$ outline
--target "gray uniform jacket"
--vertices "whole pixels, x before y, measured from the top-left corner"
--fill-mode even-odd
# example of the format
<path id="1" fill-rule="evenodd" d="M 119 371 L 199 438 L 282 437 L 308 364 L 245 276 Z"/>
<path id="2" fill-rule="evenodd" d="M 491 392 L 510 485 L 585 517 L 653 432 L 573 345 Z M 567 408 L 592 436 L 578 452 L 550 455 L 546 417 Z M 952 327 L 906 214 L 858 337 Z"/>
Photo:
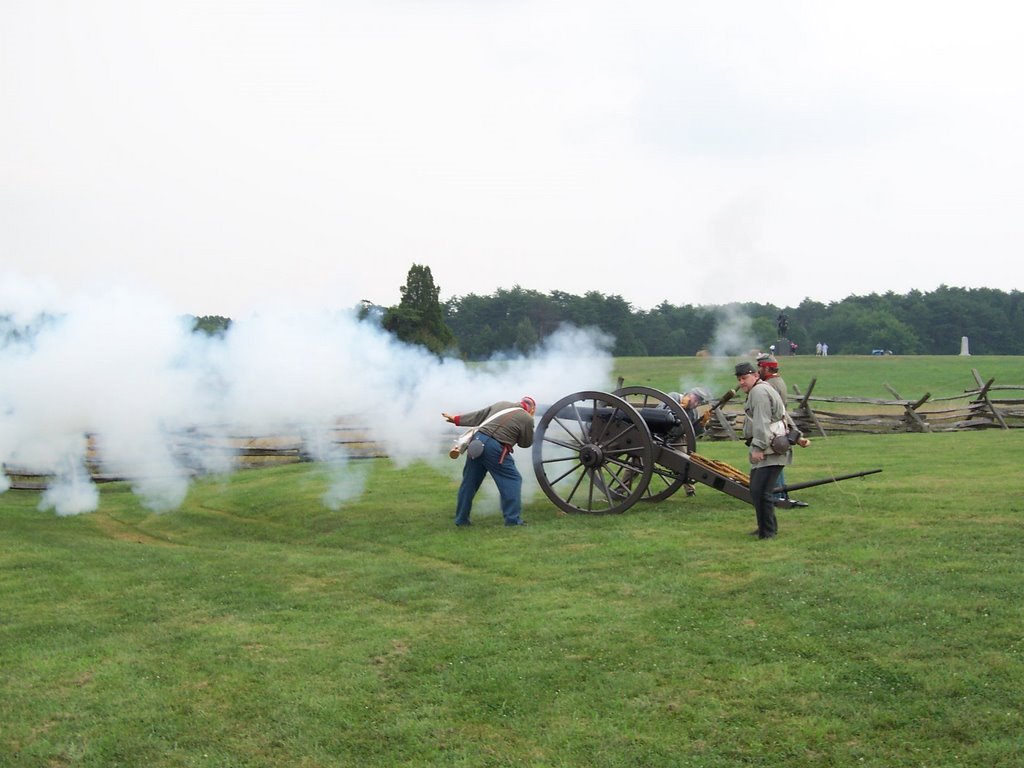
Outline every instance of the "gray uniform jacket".
<path id="1" fill-rule="evenodd" d="M 762 381 L 768 384 L 779 394 L 784 406 L 788 406 L 788 401 L 785 382 L 780 375 L 777 374 Z M 787 411 L 786 421 L 791 427 L 796 426 Z"/>
<path id="2" fill-rule="evenodd" d="M 760 381 L 749 390 L 745 408 L 745 418 L 743 428 L 743 435 L 750 447 L 764 452 L 764 458 L 756 464 L 751 458 L 752 468 L 790 464 L 792 459 L 792 451 L 782 454 L 777 454 L 772 451 L 770 445 L 771 435 L 769 425 L 785 417 L 785 407 L 777 392 L 764 381 Z"/>
<path id="3" fill-rule="evenodd" d="M 517 408 L 515 412 L 501 416 L 482 427 L 479 432 L 490 436 L 504 445 L 526 448 L 532 446 L 534 435 L 534 418 L 516 402 L 500 401 L 486 408 L 460 415 L 455 417 L 455 425 L 471 427 L 482 424 L 490 415 L 509 408 Z"/>
<path id="4" fill-rule="evenodd" d="M 776 374 L 762 381 L 769 384 L 780 395 L 783 405 L 787 405 L 787 395 L 785 383 L 781 376 Z"/>

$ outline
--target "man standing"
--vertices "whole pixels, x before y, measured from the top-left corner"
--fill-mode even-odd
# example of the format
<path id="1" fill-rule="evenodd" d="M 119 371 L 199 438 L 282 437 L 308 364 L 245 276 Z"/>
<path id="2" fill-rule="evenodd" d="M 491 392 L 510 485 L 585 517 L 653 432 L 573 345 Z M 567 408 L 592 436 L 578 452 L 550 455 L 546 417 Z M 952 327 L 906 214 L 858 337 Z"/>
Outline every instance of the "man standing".
<path id="1" fill-rule="evenodd" d="M 486 408 L 460 415 L 441 413 L 447 421 L 458 426 L 480 426 L 473 440 L 482 443 L 482 452 L 474 458 L 467 452 L 462 481 L 458 494 L 455 521 L 456 526 L 469 526 L 473 499 L 488 472 L 498 488 L 502 513 L 507 526 L 526 525 L 521 516 L 521 492 L 522 478 L 511 455 L 515 446 L 526 448 L 532 446 L 534 434 L 534 418 L 536 403 L 532 397 L 526 396 L 518 404 L 508 401 L 500 401 Z M 493 415 L 513 409 L 492 419 Z"/>
<path id="2" fill-rule="evenodd" d="M 759 377 L 770 385 L 779 395 L 782 400 L 784 407 L 787 403 L 787 398 L 786 385 L 779 372 L 779 368 L 777 360 L 774 355 L 765 353 L 760 353 L 756 359 Z"/>
<path id="3" fill-rule="evenodd" d="M 750 491 L 757 519 L 756 535 L 761 539 L 775 538 L 777 532 L 777 523 L 774 508 L 774 490 L 783 467 L 791 461 L 791 450 L 781 455 L 772 451 L 770 423 L 784 419 L 785 407 L 777 392 L 770 386 L 762 381 L 753 366 L 748 361 L 735 366 L 735 373 L 739 386 L 747 395 L 743 433 L 745 441 L 750 448 L 749 457 L 751 465 L 750 480 Z"/>
<path id="4" fill-rule="evenodd" d="M 695 436 L 699 438 L 704 432 L 704 428 L 699 416 L 698 408 L 709 403 L 711 399 L 710 393 L 705 388 L 697 387 L 685 393 L 669 392 L 668 396 L 680 404 L 693 427 Z M 683 486 L 686 496 L 692 497 L 696 495 L 694 485 L 690 483 L 684 483 Z"/>
<path id="5" fill-rule="evenodd" d="M 779 372 L 778 364 L 774 355 L 761 353 L 757 358 L 758 374 L 761 379 L 772 387 L 779 395 L 784 407 L 788 405 L 786 385 Z M 776 487 L 781 487 L 785 485 L 784 470 L 780 469 Z M 778 490 L 775 495 L 776 500 L 788 499 L 788 493 Z M 795 427 L 794 422 L 787 412 L 785 419 L 788 426 Z M 792 504 L 799 507 L 808 507 L 806 502 L 797 501 Z"/>

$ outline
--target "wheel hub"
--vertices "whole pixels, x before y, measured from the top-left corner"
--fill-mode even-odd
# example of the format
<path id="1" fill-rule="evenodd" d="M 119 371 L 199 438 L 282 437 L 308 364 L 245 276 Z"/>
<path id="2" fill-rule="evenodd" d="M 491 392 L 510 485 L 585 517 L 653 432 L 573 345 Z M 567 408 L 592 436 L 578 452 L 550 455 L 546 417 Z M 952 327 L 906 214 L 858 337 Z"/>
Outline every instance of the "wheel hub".
<path id="1" fill-rule="evenodd" d="M 593 444 L 586 444 L 580 451 L 579 456 L 580 460 L 585 467 L 589 469 L 601 466 L 604 462 L 604 454 L 600 446 Z"/>

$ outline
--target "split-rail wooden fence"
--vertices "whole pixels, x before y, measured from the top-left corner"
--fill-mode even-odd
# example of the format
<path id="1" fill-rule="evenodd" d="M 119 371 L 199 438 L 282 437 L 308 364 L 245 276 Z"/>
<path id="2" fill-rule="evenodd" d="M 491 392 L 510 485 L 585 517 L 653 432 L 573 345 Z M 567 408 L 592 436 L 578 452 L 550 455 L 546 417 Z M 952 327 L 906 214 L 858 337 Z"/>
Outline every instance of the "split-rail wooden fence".
<path id="1" fill-rule="evenodd" d="M 983 429 L 1011 429 L 1024 427 L 1024 385 L 996 385 L 993 378 L 985 382 L 974 368 L 975 386 L 958 395 L 934 397 L 928 392 L 917 398 L 906 398 L 886 383 L 885 387 L 893 398 L 817 397 L 813 395 L 817 379 L 812 379 L 804 392 L 794 385 L 788 396 L 788 411 L 804 435 L 824 437 L 853 433 L 890 434 L 904 432 L 941 432 Z M 706 436 L 711 439 L 740 439 L 744 415 L 741 407 L 734 398 L 723 408 L 714 408 Z M 841 413 L 835 406 L 847 406 Z"/>
<path id="2" fill-rule="evenodd" d="M 959 395 L 932 397 L 930 392 L 915 398 L 906 398 L 886 384 L 892 399 L 813 396 L 816 379 L 812 379 L 803 393 L 795 385 L 789 395 L 789 412 L 800 429 L 808 436 L 828 437 L 853 433 L 890 434 L 904 432 L 936 432 L 983 429 L 1012 429 L 1024 427 L 1024 385 L 996 385 L 993 379 L 984 382 L 977 370 L 972 370 L 976 385 Z M 291 434 L 263 437 L 225 434 L 219 430 L 193 430 L 174 436 L 169 450 L 179 464 L 195 475 L 212 472 L 210 458 L 221 456 L 213 465 L 234 469 L 263 467 L 342 456 L 345 460 L 387 457 L 386 451 L 367 427 L 340 423 L 328 430 L 320 430 L 313 437 L 298 430 Z M 741 399 L 737 396 L 720 408 L 713 406 L 704 440 L 738 440 L 742 434 L 743 411 Z M 100 440 L 90 435 L 86 466 L 93 482 L 102 483 L 125 479 L 104 464 Z M 12 489 L 44 490 L 52 477 L 14 466 L 3 466 Z M 439 435 L 438 455 L 444 454 L 454 434 Z M 832 406 L 848 406 L 842 412 Z"/>

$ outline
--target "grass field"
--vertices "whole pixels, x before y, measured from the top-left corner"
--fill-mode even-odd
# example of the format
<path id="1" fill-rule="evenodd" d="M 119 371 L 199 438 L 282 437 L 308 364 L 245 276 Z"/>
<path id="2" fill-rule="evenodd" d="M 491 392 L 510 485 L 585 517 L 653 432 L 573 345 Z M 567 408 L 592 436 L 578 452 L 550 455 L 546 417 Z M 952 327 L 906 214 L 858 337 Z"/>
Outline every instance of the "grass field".
<path id="1" fill-rule="evenodd" d="M 976 369 L 984 381 L 994 378 L 996 384 L 1024 386 L 1024 358 L 1008 356 L 828 356 L 799 355 L 778 357 L 780 372 L 790 387 L 795 385 L 805 393 L 812 379 L 816 380 L 813 395 L 818 396 L 844 396 L 888 399 L 893 396 L 884 385 L 888 384 L 904 398 L 914 400 L 929 392 L 935 397 L 954 396 L 977 387 L 971 369 Z M 708 385 L 716 396 L 734 387 L 733 364 L 745 358 L 677 358 L 631 357 L 615 359 L 614 375 L 625 379 L 626 385 L 644 385 L 667 391 L 677 390 L 686 385 Z"/>
<path id="2" fill-rule="evenodd" d="M 786 473 L 790 482 L 879 466 L 883 473 L 801 493 L 810 508 L 780 511 L 780 538 L 762 543 L 746 535 L 754 523 L 752 509 L 708 488 L 608 517 L 564 516 L 538 492 L 526 505 L 527 528 L 504 528 L 493 497 L 481 493 L 470 529 L 454 529 L 455 461 L 398 469 L 385 460 L 367 462 L 367 492 L 335 513 L 320 503 L 328 481 L 322 466 L 304 463 L 197 482 L 181 509 L 158 516 L 143 509 L 126 485 L 103 486 L 99 512 L 64 519 L 37 510 L 38 493 L 0 494 L 0 766 L 1020 766 L 1024 748 L 1024 488 L 1020 470 L 1024 433 L 990 432 L 841 437 L 815 441 Z M 860 390 L 887 381 L 908 395 L 970 388 L 970 366 L 1007 384 L 1024 382 L 1020 358 L 799 358 L 782 362 L 798 383 L 820 365 L 843 374 L 830 393 L 885 396 Z M 669 388 L 693 360 L 619 362 L 628 382 Z M 743 445 L 720 441 L 699 446 L 709 456 L 743 467 Z"/>

